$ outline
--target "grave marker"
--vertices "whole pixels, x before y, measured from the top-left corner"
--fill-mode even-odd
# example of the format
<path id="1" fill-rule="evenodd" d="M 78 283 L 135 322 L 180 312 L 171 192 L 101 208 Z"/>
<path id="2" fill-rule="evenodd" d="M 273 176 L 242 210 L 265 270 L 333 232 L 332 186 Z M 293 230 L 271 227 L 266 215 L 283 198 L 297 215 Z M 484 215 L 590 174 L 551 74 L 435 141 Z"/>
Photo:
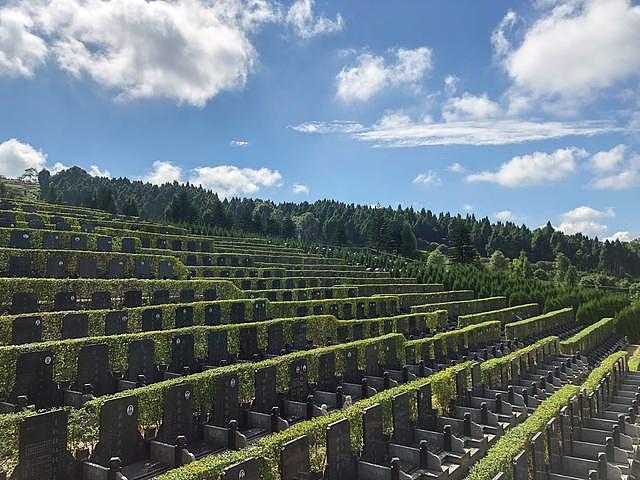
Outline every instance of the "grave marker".
<path id="1" fill-rule="evenodd" d="M 49 351 L 40 351 L 36 352 L 19 353 L 16 364 L 16 372 L 14 389 L 11 398 L 14 399 L 22 395 L 26 396 L 29 402 L 35 404 L 36 408 L 40 409 L 53 407 L 59 404 L 60 397 L 58 389 L 56 385 L 53 381 L 53 365 L 54 361 L 53 354 Z"/>
<path id="2" fill-rule="evenodd" d="M 273 407 L 278 405 L 278 396 L 276 388 L 276 369 L 275 365 L 271 365 L 259 368 L 255 372 L 254 382 L 255 388 L 255 396 L 252 410 L 262 413 L 270 413 L 272 408 Z"/>
<path id="3" fill-rule="evenodd" d="M 76 250 L 86 250 L 87 248 L 87 236 L 85 235 L 80 234 L 76 234 L 71 237 L 71 249 Z"/>
<path id="4" fill-rule="evenodd" d="M 144 375 L 147 383 L 151 383 L 156 380 L 157 372 L 155 365 L 155 349 L 153 341 L 148 339 L 142 339 L 130 342 L 128 346 L 128 365 L 126 375 L 127 380 L 132 381 L 138 381 L 138 375 Z"/>
<path id="5" fill-rule="evenodd" d="M 168 290 L 155 290 L 152 295 L 152 303 L 156 305 L 162 304 L 166 304 L 171 303 L 170 296 L 170 294 Z"/>
<path id="6" fill-rule="evenodd" d="M 68 275 L 66 262 L 63 257 L 55 255 L 53 256 L 47 257 L 46 268 L 46 276 L 54 278 L 66 278 Z"/>
<path id="7" fill-rule="evenodd" d="M 221 480 L 260 480 L 259 465 L 257 459 L 252 457 L 242 462 L 226 467 L 221 474 Z"/>
<path id="8" fill-rule="evenodd" d="M 136 245 L 135 238 L 127 237 L 123 237 L 121 240 L 121 252 L 124 253 L 135 253 L 136 249 Z"/>
<path id="9" fill-rule="evenodd" d="M 236 375 L 224 375 L 215 379 L 214 384 L 214 390 L 215 394 L 214 401 L 213 424 L 222 427 L 227 427 L 231 420 L 238 420 L 239 416 L 239 390 L 238 379 Z"/>
<path id="10" fill-rule="evenodd" d="M 128 327 L 128 317 L 126 311 L 110 311 L 106 313 L 105 320 L 105 335 L 114 335 L 127 333 Z"/>
<path id="11" fill-rule="evenodd" d="M 16 317 L 12 323 L 12 337 L 11 342 L 13 345 L 28 344 L 26 343 L 40 342 L 42 338 L 42 321 L 41 317 L 35 316 L 27 316 L 25 317 Z"/>
<path id="12" fill-rule="evenodd" d="M 111 298 L 111 293 L 108 291 L 100 291 L 91 293 L 91 309 L 111 309 L 113 306 Z"/>
<path id="13" fill-rule="evenodd" d="M 50 232 L 43 232 L 42 237 L 42 249 L 60 249 L 61 247 L 60 241 L 60 237 L 58 233 Z"/>
<path id="14" fill-rule="evenodd" d="M 205 306 L 204 310 L 205 314 L 205 324 L 213 326 L 213 325 L 217 325 L 221 324 L 221 308 L 219 304 L 210 304 Z"/>
<path id="15" fill-rule="evenodd" d="M 174 276 L 172 263 L 168 260 L 160 260 L 158 269 L 159 269 L 158 277 L 162 279 L 170 279 Z"/>
<path id="16" fill-rule="evenodd" d="M 11 234 L 10 244 L 11 248 L 20 248 L 18 249 L 30 248 L 30 236 L 29 232 L 23 231 L 12 231 Z"/>
<path id="17" fill-rule="evenodd" d="M 188 443 L 193 440 L 193 385 L 189 383 L 184 383 L 169 387 L 166 392 L 164 398 L 163 420 L 158 433 L 158 439 L 162 442 L 174 445 L 178 436 L 185 436 Z"/>
<path id="18" fill-rule="evenodd" d="M 350 436 L 350 424 L 348 419 L 343 419 L 336 422 L 329 424 L 327 428 L 326 439 L 327 463 L 324 474 L 324 480 L 330 480 L 357 479 L 357 471 L 356 462 L 352 452 Z"/>
<path id="19" fill-rule="evenodd" d="M 318 359 L 318 373 L 319 377 L 317 386 L 319 390 L 332 392 L 336 390 L 338 384 L 335 371 L 336 371 L 336 359 L 335 352 L 327 352 L 320 355 Z"/>
<path id="20" fill-rule="evenodd" d="M 106 252 L 111 252 L 113 248 L 112 239 L 111 237 L 102 236 L 98 236 L 97 239 L 96 247 L 97 251 Z"/>
<path id="21" fill-rule="evenodd" d="M 294 401 L 305 402 L 309 393 L 308 369 L 307 366 L 306 359 L 299 359 L 291 363 L 289 367 L 289 398 Z"/>
<path id="22" fill-rule="evenodd" d="M 94 345 L 86 345 L 81 348 L 78 355 L 77 391 L 82 391 L 84 384 L 92 384 L 94 395 L 99 396 L 114 392 L 114 380 L 109 370 L 108 346 L 105 344 L 96 344 Z"/>
<path id="23" fill-rule="evenodd" d="M 208 355 L 207 360 L 210 365 L 214 366 L 218 366 L 223 360 L 228 362 L 230 359 L 230 355 L 228 349 L 228 336 L 227 331 L 223 330 L 210 332 L 208 335 Z"/>
<path id="24" fill-rule="evenodd" d="M 124 292 L 123 299 L 123 307 L 131 308 L 135 307 L 139 307 L 143 305 L 142 291 L 138 290 L 129 290 Z"/>
<path id="25" fill-rule="evenodd" d="M 18 292 L 13 294 L 12 299 L 12 305 L 10 311 L 13 314 L 30 313 L 38 311 L 38 300 L 37 296 L 35 292 Z"/>
<path id="26" fill-rule="evenodd" d="M 151 271 L 149 263 L 147 259 L 143 258 L 144 259 L 136 259 L 134 267 L 134 278 L 140 278 L 147 279 L 151 278 Z"/>
<path id="27" fill-rule="evenodd" d="M 240 342 L 239 358 L 242 360 L 251 360 L 254 354 L 258 354 L 259 350 L 257 335 L 257 327 L 248 327 L 246 328 L 241 328 L 239 332 Z"/>
<path id="28" fill-rule="evenodd" d="M 75 292 L 64 292 L 57 292 L 54 296 L 54 301 L 53 310 L 57 311 L 72 310 L 76 310 L 76 296 Z"/>
<path id="29" fill-rule="evenodd" d="M 346 350 L 345 355 L 344 368 L 343 377 L 346 382 L 353 383 L 360 383 L 362 378 L 359 370 L 358 363 L 358 353 L 357 348 L 353 347 Z"/>
<path id="30" fill-rule="evenodd" d="M 172 340 L 172 355 L 171 362 L 169 366 L 169 371 L 175 373 L 182 373 L 185 366 L 186 367 L 190 367 L 191 372 L 195 371 L 196 364 L 194 354 L 194 339 L 192 334 L 184 334 L 176 336 Z"/>
<path id="31" fill-rule="evenodd" d="M 281 478 L 283 480 L 297 480 L 302 478 L 306 478 L 305 473 L 310 472 L 309 447 L 309 441 L 308 436 L 304 435 L 284 443 L 281 450 L 279 466 Z"/>
<path id="32" fill-rule="evenodd" d="M 109 260 L 108 273 L 108 278 L 125 278 L 124 265 L 124 261 L 119 258 L 114 258 Z"/>
<path id="33" fill-rule="evenodd" d="M 383 428 L 383 410 L 382 405 L 378 403 L 363 409 L 363 434 L 364 446 L 362 454 L 362 459 L 367 462 L 379 464 L 384 464 L 387 450 Z"/>
<path id="34" fill-rule="evenodd" d="M 31 260 L 29 256 L 17 256 L 11 255 L 9 258 L 8 276 L 13 277 L 31 277 L 32 275 Z"/>
<path id="35" fill-rule="evenodd" d="M 67 339 L 87 337 L 88 335 L 88 315 L 84 313 L 67 313 L 62 320 L 62 339 Z"/>
<path id="36" fill-rule="evenodd" d="M 142 330 L 147 331 L 162 330 L 162 309 L 156 308 L 149 308 L 142 311 Z"/>
<path id="37" fill-rule="evenodd" d="M 184 306 L 175 308 L 175 328 L 182 328 L 186 327 L 193 326 L 194 318 L 194 312 L 192 306 Z"/>
<path id="38" fill-rule="evenodd" d="M 77 276 L 80 278 L 97 278 L 97 259 L 93 257 L 83 256 L 78 259 L 77 268 Z"/>
<path id="39" fill-rule="evenodd" d="M 410 414 L 409 393 L 405 392 L 397 395 L 392 398 L 393 426 L 394 427 L 393 436 L 394 441 L 402 445 L 409 445 L 413 444 L 414 438 L 414 432 L 412 423 L 410 419 Z"/>
<path id="40" fill-rule="evenodd" d="M 270 354 L 275 355 L 279 355 L 285 347 L 283 326 L 282 323 L 276 323 L 268 326 L 267 335 L 268 333 L 267 352 Z"/>
<path id="41" fill-rule="evenodd" d="M 230 315 L 230 323 L 245 323 L 245 304 L 242 302 L 235 302 L 231 304 Z"/>
<path id="42" fill-rule="evenodd" d="M 303 321 L 298 321 L 293 324 L 293 348 L 296 350 L 303 350 L 307 348 L 307 322 Z"/>

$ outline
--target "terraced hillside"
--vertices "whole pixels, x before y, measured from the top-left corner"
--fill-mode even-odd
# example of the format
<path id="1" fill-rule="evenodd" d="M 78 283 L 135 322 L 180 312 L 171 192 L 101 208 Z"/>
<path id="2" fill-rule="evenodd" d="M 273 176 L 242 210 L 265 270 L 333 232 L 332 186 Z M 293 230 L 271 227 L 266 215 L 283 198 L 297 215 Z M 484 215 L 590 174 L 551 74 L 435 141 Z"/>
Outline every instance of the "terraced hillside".
<path id="1" fill-rule="evenodd" d="M 510 305 L 505 296 L 479 296 L 471 289 L 446 290 L 441 283 L 420 283 L 414 278 L 396 278 L 389 273 L 259 238 L 209 237 L 195 235 L 182 228 L 82 208 L 4 200 L 0 208 L 0 478 L 98 480 L 162 478 L 166 480 L 423 479 L 564 478 L 609 479 L 637 476 L 639 376 L 628 371 L 624 339 L 615 334 L 615 318 L 607 318 L 584 328 L 570 307 L 544 313 L 537 303 Z"/>

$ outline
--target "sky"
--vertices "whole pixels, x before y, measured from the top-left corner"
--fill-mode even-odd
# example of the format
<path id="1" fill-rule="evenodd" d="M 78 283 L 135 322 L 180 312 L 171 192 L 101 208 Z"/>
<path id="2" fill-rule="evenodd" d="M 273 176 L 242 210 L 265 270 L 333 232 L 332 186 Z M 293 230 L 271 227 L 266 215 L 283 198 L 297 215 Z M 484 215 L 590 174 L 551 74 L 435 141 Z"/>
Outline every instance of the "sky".
<path id="1" fill-rule="evenodd" d="M 199 184 L 226 197 L 237 195 L 284 201 L 310 201 L 326 198 L 367 205 L 399 205 L 513 221 L 535 228 L 549 221 L 562 231 L 627 241 L 640 235 L 640 4 L 631 0 L 435 1 L 207 0 L 0 0 L 0 175 L 16 177 L 29 167 L 59 170 L 76 164 L 93 175 L 141 179 L 159 184 L 174 180 Z"/>

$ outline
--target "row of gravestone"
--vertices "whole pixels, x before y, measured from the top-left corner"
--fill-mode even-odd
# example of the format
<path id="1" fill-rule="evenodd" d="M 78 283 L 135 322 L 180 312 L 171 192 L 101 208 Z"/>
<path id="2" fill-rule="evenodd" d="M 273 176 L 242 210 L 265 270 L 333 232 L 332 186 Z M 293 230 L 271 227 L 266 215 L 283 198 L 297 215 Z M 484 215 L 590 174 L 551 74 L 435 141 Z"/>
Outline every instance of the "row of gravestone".
<path id="1" fill-rule="evenodd" d="M 62 235 L 58 232 L 52 232 L 48 231 L 41 234 L 41 243 L 36 245 L 32 243 L 32 232 L 27 230 L 12 230 L 9 241 L 9 247 L 19 249 L 28 249 L 32 248 L 50 250 L 66 249 L 77 250 L 88 250 L 88 238 L 86 234 L 82 233 L 76 233 L 69 236 L 68 245 L 63 242 Z M 97 236 L 95 250 L 101 252 L 109 252 L 113 251 L 113 238 L 108 236 Z M 132 237 L 123 237 L 121 240 L 121 247 L 120 251 L 123 253 L 136 253 L 136 239 Z"/>
<path id="2" fill-rule="evenodd" d="M 31 313 L 39 311 L 58 311 L 84 309 L 112 309 L 116 301 L 124 308 L 140 307 L 146 304 L 142 290 L 126 290 L 120 299 L 114 299 L 110 291 L 93 291 L 89 302 L 82 302 L 74 291 L 59 291 L 53 294 L 53 304 L 49 306 L 43 306 L 39 302 L 37 293 L 32 291 L 26 292 L 17 292 L 13 294 L 9 312 L 12 314 Z M 196 301 L 195 289 L 180 289 L 178 298 L 173 300 L 168 289 L 152 290 L 148 303 L 152 305 L 159 305 L 175 303 L 187 303 Z M 216 300 L 218 297 L 216 287 L 204 289 L 202 293 L 202 300 L 207 301 Z M 48 292 L 50 298 L 53 292 Z"/>
<path id="3" fill-rule="evenodd" d="M 305 289 L 294 292 L 290 290 L 283 290 L 285 289 L 251 292 L 250 294 L 250 298 L 266 298 L 272 301 L 304 301 L 312 299 L 316 300 L 329 299 L 334 298 L 334 288 L 325 288 L 323 289 L 316 289 L 309 292 Z M 352 297 L 357 296 L 358 292 L 357 288 L 349 288 L 347 296 Z M 294 293 L 296 297 L 294 300 Z"/>
<path id="4" fill-rule="evenodd" d="M 125 259 L 115 257 L 109 260 L 105 270 L 98 268 L 98 260 L 90 255 L 82 255 L 77 258 L 76 267 L 73 272 L 69 272 L 67 259 L 63 256 L 52 254 L 47 256 L 44 272 L 35 271 L 30 255 L 10 255 L 2 276 L 9 277 L 15 277 L 30 278 L 43 276 L 49 278 L 68 278 L 72 275 L 81 278 L 128 278 L 125 269 Z M 163 259 L 158 261 L 158 271 L 156 276 L 152 275 L 151 264 L 151 257 L 136 258 L 134 262 L 134 270 L 130 276 L 134 278 L 152 278 L 167 279 L 174 278 L 173 261 Z"/>
<path id="5" fill-rule="evenodd" d="M 76 359 L 77 373 L 73 381 L 67 380 L 62 386 L 54 381 L 53 372 L 58 361 L 69 361 L 68 351 L 60 359 L 50 350 L 20 353 L 16 358 L 14 387 L 6 402 L 0 406 L 0 411 L 15 411 L 23 401 L 38 408 L 49 408 L 65 404 L 80 406 L 83 393 L 99 396 L 175 377 L 241 361 L 257 361 L 269 356 L 276 356 L 295 350 L 303 350 L 310 347 L 307 337 L 307 322 L 300 321 L 293 324 L 293 344 L 286 344 L 283 323 L 279 322 L 270 324 L 267 329 L 267 351 L 260 350 L 257 327 L 239 328 L 239 352 L 235 354 L 230 353 L 228 331 L 222 329 L 207 333 L 207 346 L 204 358 L 198 359 L 196 354 L 193 334 L 172 335 L 171 340 L 170 364 L 160 366 L 156 361 L 156 344 L 150 339 L 129 340 L 127 347 L 127 367 L 125 372 L 115 373 L 110 367 L 114 362 L 110 358 L 109 345 L 105 343 L 87 344 L 79 348 Z"/>
<path id="6" fill-rule="evenodd" d="M 195 311 L 193 305 L 184 304 L 173 308 L 173 314 L 170 319 L 165 316 L 171 309 L 155 307 L 141 308 L 140 315 L 140 324 L 142 332 L 149 331 L 162 330 L 165 325 L 171 328 L 182 328 L 197 325 L 213 326 L 225 323 L 238 324 L 250 322 L 261 322 L 267 320 L 266 302 L 262 301 L 255 301 L 252 305 L 239 301 L 229 303 L 229 316 L 228 321 L 223 322 L 221 303 L 204 304 L 202 321 L 195 322 Z M 12 333 L 11 344 L 22 344 L 42 341 L 44 324 L 47 320 L 47 315 L 21 315 L 13 319 L 11 329 Z M 62 316 L 60 323 L 60 331 L 53 334 L 54 338 L 62 340 L 72 338 L 80 338 L 88 336 L 90 322 L 90 313 L 84 312 L 70 312 Z M 129 333 L 129 312 L 125 310 L 112 310 L 99 313 L 104 320 L 104 331 L 98 335 L 115 335 Z M 48 332 L 51 338 L 51 327 Z"/>
<path id="7" fill-rule="evenodd" d="M 339 282 L 329 279 L 308 277 L 310 278 L 288 278 L 282 279 L 278 278 L 249 280 L 240 280 L 240 288 L 244 290 L 252 290 L 283 289 L 327 287 L 332 286 Z M 358 291 L 356 287 L 349 290 L 348 296 L 356 296 Z"/>
<path id="8" fill-rule="evenodd" d="M 376 301 L 370 301 L 367 306 L 365 302 L 361 301 L 355 302 L 355 313 L 353 310 L 353 302 L 343 302 L 341 306 L 337 303 L 329 304 L 327 309 L 323 303 L 310 306 L 304 305 L 296 307 L 294 316 L 322 315 L 327 314 L 333 315 L 340 319 L 349 320 L 354 318 L 359 319 L 392 316 L 398 314 L 398 304 L 397 300 L 380 300 Z"/>

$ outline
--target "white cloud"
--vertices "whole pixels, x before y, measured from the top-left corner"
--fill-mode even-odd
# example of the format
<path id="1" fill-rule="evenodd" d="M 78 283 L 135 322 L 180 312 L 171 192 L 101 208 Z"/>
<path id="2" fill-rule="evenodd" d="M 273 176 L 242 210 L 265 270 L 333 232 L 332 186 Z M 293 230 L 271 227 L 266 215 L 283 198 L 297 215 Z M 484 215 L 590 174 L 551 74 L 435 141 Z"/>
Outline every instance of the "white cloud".
<path id="1" fill-rule="evenodd" d="M 439 176 L 433 171 L 429 170 L 428 172 L 418 174 L 412 181 L 412 183 L 430 186 L 436 186 L 441 185 L 442 182 Z"/>
<path id="2" fill-rule="evenodd" d="M 448 95 L 452 95 L 456 93 L 460 79 L 457 75 L 450 74 L 445 77 L 444 82 L 445 93 Z"/>
<path id="3" fill-rule="evenodd" d="M 102 170 L 97 166 L 95 165 L 90 165 L 90 167 L 88 171 L 89 175 L 97 177 L 105 177 L 110 178 L 111 176 L 110 171 L 106 169 Z"/>
<path id="4" fill-rule="evenodd" d="M 510 161 L 505 163 L 495 172 L 486 171 L 466 176 L 469 182 L 491 182 L 508 187 L 517 187 L 540 184 L 559 180 L 564 178 L 576 170 L 576 160 L 587 156 L 586 151 L 573 147 L 560 149 L 551 153 L 537 152 L 527 155 L 513 157 Z"/>
<path id="5" fill-rule="evenodd" d="M 640 155 L 634 155 L 620 171 L 614 174 L 594 179 L 590 185 L 595 188 L 600 189 L 621 190 L 640 186 Z"/>
<path id="6" fill-rule="evenodd" d="M 55 175 L 56 174 L 64 170 L 66 170 L 71 167 L 69 167 L 60 162 L 55 162 L 53 166 L 49 169 L 51 173 Z"/>
<path id="7" fill-rule="evenodd" d="M 478 96 L 465 92 L 462 97 L 457 97 L 449 98 L 445 103 L 443 107 L 443 117 L 447 122 L 463 120 L 484 119 L 495 117 L 501 113 L 499 105 L 495 102 L 489 99 L 486 94 Z"/>
<path id="8" fill-rule="evenodd" d="M 249 145 L 249 142 L 244 140 L 231 140 L 229 144 L 234 147 L 245 147 Z"/>
<path id="9" fill-rule="evenodd" d="M 455 162 L 449 166 L 448 170 L 455 173 L 464 173 L 467 171 L 465 167 L 461 164 L 459 162 Z"/>
<path id="10" fill-rule="evenodd" d="M 469 204 L 464 204 L 463 206 L 463 210 L 467 212 L 472 212 L 474 209 L 473 205 Z"/>
<path id="11" fill-rule="evenodd" d="M 517 14 L 513 11 L 509 10 L 505 15 L 499 24 L 492 33 L 491 37 L 491 41 L 495 53 L 498 58 L 501 58 L 507 55 L 511 50 L 511 43 L 508 38 L 509 37 L 514 26 L 519 19 Z"/>
<path id="12" fill-rule="evenodd" d="M 0 63 L 23 75 L 29 75 L 42 62 L 48 49 L 60 67 L 78 78 L 87 75 L 99 84 L 114 90 L 120 99 L 143 98 L 167 98 L 200 107 L 221 91 L 242 88 L 258 57 L 248 37 L 261 24 L 280 20 L 279 14 L 270 2 L 263 0 L 222 0 L 218 2 L 199 0 L 152 1 L 138 0 L 16 0 L 13 9 L 0 8 Z M 5 42 L 2 32 L 10 34 Z"/>
<path id="13" fill-rule="evenodd" d="M 26 169 L 33 168 L 40 170 L 45 167 L 46 159 L 46 154 L 28 144 L 23 143 L 14 138 L 0 143 L 0 175 L 10 178 L 16 178 L 23 174 Z"/>
<path id="14" fill-rule="evenodd" d="M 495 53 L 503 59 L 503 65 L 513 80 L 516 88 L 540 96 L 556 96 L 591 100 L 593 93 L 607 88 L 619 81 L 637 76 L 640 71 L 640 56 L 637 49 L 640 44 L 640 7 L 629 0 L 572 0 L 554 3 L 524 34 L 521 42 L 514 48 L 507 39 L 507 31 L 515 21 L 513 12 L 509 12 L 493 34 L 492 39 Z"/>
<path id="15" fill-rule="evenodd" d="M 515 218 L 513 212 L 509 210 L 501 210 L 503 211 L 496 212 L 494 215 L 497 220 L 504 222 L 509 221 L 513 221 Z"/>
<path id="16" fill-rule="evenodd" d="M 574 234 L 579 232 L 588 235 L 596 235 L 605 233 L 609 227 L 605 224 L 601 223 L 602 219 L 616 216 L 612 208 L 604 210 L 599 210 L 586 206 L 580 206 L 570 211 L 566 212 L 561 215 L 561 223 L 558 229 L 566 234 Z"/>
<path id="17" fill-rule="evenodd" d="M 143 177 L 142 180 L 156 185 L 160 185 L 176 181 L 181 182 L 182 170 L 179 166 L 174 165 L 170 162 L 166 161 L 154 161 L 152 170 Z"/>
<path id="18" fill-rule="evenodd" d="M 433 52 L 428 47 L 421 47 L 414 49 L 398 49 L 392 50 L 396 62 L 387 64 L 382 56 L 375 56 L 369 53 L 362 54 L 357 57 L 355 66 L 345 67 L 337 74 L 337 97 L 346 102 L 361 101 L 366 101 L 386 88 L 400 86 L 412 89 L 419 89 L 419 82 L 432 65 L 431 57 Z"/>
<path id="19" fill-rule="evenodd" d="M 624 159 L 627 146 L 622 144 L 620 144 L 607 151 L 598 152 L 592 156 L 591 163 L 593 169 L 598 172 L 606 172 L 615 170 Z"/>
<path id="20" fill-rule="evenodd" d="M 608 237 L 603 240 L 607 241 L 614 242 L 618 240 L 622 242 L 629 242 L 633 239 L 632 238 L 629 231 L 619 231 Z"/>
<path id="21" fill-rule="evenodd" d="M 292 192 L 295 194 L 303 194 L 308 195 L 309 193 L 309 189 L 307 185 L 301 184 L 294 184 L 292 187 Z"/>
<path id="22" fill-rule="evenodd" d="M 249 195 L 257 192 L 262 187 L 269 187 L 280 186 L 282 177 L 279 171 L 266 168 L 255 169 L 247 168 L 241 168 L 230 165 L 222 165 L 214 167 L 198 167 L 193 169 L 193 173 L 189 180 L 190 183 L 201 186 L 216 192 L 225 197 L 231 197 L 239 194 L 244 195 Z"/>
<path id="23" fill-rule="evenodd" d="M 293 126 L 289 126 L 291 129 L 301 133 L 316 133 L 321 134 L 344 133 L 357 133 L 366 130 L 364 126 L 359 123 L 350 121 L 337 121 L 327 122 L 316 121 L 306 122 Z"/>
<path id="24" fill-rule="evenodd" d="M 36 68 L 45 61 L 48 51 L 46 43 L 39 37 L 29 31 L 33 26 L 33 21 L 20 10 L 11 8 L 0 8 L 0 74 L 4 73 L 11 76 L 32 76 Z"/>
<path id="25" fill-rule="evenodd" d="M 334 21 L 321 15 L 314 18 L 313 9 L 314 0 L 297 0 L 292 4 L 287 13 L 286 18 L 286 22 L 293 27 L 295 33 L 300 37 L 306 39 L 319 35 L 338 32 L 343 29 L 344 23 L 342 16 L 338 12 Z"/>

